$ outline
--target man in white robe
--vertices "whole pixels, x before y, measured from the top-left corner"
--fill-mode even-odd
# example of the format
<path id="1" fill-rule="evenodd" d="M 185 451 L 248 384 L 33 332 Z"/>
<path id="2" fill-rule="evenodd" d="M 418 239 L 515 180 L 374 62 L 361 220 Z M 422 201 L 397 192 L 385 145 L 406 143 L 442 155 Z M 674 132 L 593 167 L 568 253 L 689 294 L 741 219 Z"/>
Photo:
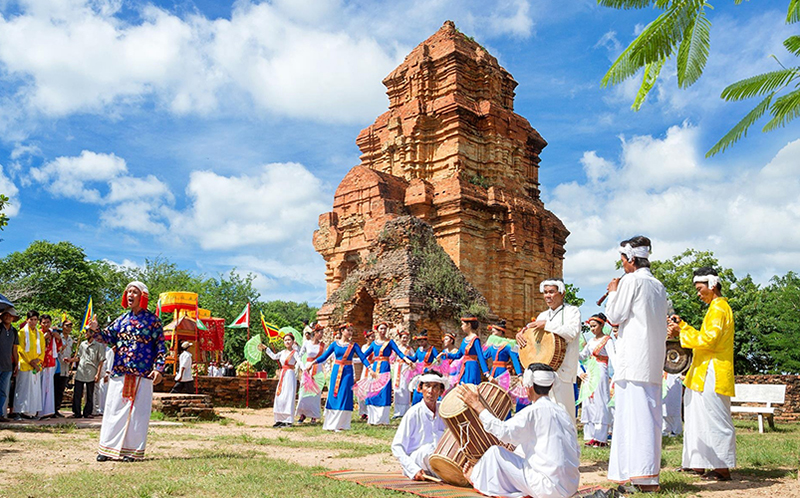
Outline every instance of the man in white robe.
<path id="1" fill-rule="evenodd" d="M 682 393 L 683 389 L 681 375 L 679 374 L 671 374 L 665 372 L 663 381 L 665 394 L 663 395 L 662 424 L 662 436 L 671 437 L 679 435 L 683 432 L 682 427 L 681 411 L 682 403 Z"/>
<path id="2" fill-rule="evenodd" d="M 432 474 L 429 464 L 429 460 L 445 430 L 444 424 L 439 414 L 439 405 L 438 398 L 445 391 L 447 380 L 438 372 L 430 371 L 422 374 L 419 379 L 418 387 L 423 397 L 423 402 L 412 406 L 403 417 L 391 445 L 392 453 L 400 462 L 404 475 L 414 480 L 419 481 L 424 480 L 425 473 Z"/>
<path id="3" fill-rule="evenodd" d="M 573 496 L 577 492 L 580 479 L 580 451 L 573 417 L 551 399 L 548 394 L 557 377 L 548 365 L 533 363 L 527 368 L 523 376 L 523 385 L 527 388 L 531 405 L 505 421 L 501 421 L 488 410 L 475 389 L 470 386 L 460 386 L 457 395 L 472 409 L 478 412 L 480 420 L 487 431 L 506 443 L 518 445 L 514 452 L 500 446 L 492 446 L 466 474 L 475 488 L 484 495 L 517 498 L 528 496 L 535 498 L 565 498 Z"/>
<path id="4" fill-rule="evenodd" d="M 653 276 L 649 269 L 650 239 L 638 236 L 620 243 L 621 262 L 626 274 L 609 283 L 605 314 L 611 323 L 620 324 L 616 343 L 614 375 L 616 406 L 609 463 L 608 479 L 620 483 L 630 482 L 639 491 L 651 492 L 658 491 L 661 455 L 662 377 L 666 346 L 668 305 L 665 286 Z M 634 491 L 629 487 L 625 491 Z"/>
<path id="5" fill-rule="evenodd" d="M 581 331 L 581 320 L 580 311 L 578 307 L 564 303 L 564 299 L 566 290 L 564 282 L 560 279 L 547 279 L 540 284 L 540 289 L 548 306 L 548 310 L 541 312 L 535 321 L 525 327 L 542 330 L 555 334 L 563 338 L 567 344 L 564 360 L 556 373 L 557 378 L 550 392 L 550 397 L 570 414 L 574 424 L 576 420 L 576 404 L 574 386 L 576 381 L 580 348 L 578 337 Z M 522 330 L 516 337 L 519 346 L 524 347 L 526 343 Z"/>

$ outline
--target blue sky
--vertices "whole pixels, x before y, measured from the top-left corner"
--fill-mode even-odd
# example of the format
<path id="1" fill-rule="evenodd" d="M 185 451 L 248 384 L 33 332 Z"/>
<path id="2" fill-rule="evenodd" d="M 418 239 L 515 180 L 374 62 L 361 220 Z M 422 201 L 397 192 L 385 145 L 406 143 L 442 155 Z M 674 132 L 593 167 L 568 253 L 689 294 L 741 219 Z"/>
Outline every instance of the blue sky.
<path id="1" fill-rule="evenodd" d="M 757 130 L 730 151 L 706 161 L 704 154 L 754 103 L 726 104 L 717 97 L 728 83 L 775 67 L 771 53 L 789 65 L 795 64 L 780 43 L 794 32 L 784 24 L 786 1 L 721 2 L 708 14 L 713 24 L 711 56 L 704 77 L 687 91 L 677 89 L 673 67 L 668 67 L 640 113 L 630 111 L 637 80 L 604 90 L 598 84 L 613 59 L 655 14 L 654 10 L 612 11 L 590 1 L 464 0 L 407 1 L 279 0 L 264 3 L 193 1 L 145 3 L 116 0 L 4 0 L 0 6 L 0 191 L 11 197 L 11 223 L 2 234 L 0 254 L 24 249 L 33 239 L 68 240 L 85 248 L 89 257 L 132 266 L 162 255 L 186 268 L 212 275 L 232 269 L 254 273 L 263 298 L 323 302 L 325 295 L 323 262 L 310 245 L 318 215 L 331 209 L 333 191 L 347 171 L 359 162 L 355 136 L 388 107 L 381 81 L 412 48 L 436 31 L 447 18 L 484 45 L 519 82 L 515 107 L 550 143 L 541 156 L 540 178 L 545 205 L 559 215 L 573 234 L 568 239 L 565 274 L 592 303 L 614 275 L 615 246 L 620 239 L 643 232 L 654 240 L 654 259 L 668 258 L 689 247 L 714 251 L 724 265 L 764 282 L 773 274 L 796 270 L 800 249 L 800 144 L 798 123 L 766 135 Z"/>

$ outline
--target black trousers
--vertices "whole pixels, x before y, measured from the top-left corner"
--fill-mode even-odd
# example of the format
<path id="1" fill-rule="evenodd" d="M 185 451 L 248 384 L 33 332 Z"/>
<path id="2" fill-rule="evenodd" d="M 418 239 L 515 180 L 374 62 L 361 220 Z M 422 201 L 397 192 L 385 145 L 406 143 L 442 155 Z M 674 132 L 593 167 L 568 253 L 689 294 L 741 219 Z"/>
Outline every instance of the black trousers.
<path id="1" fill-rule="evenodd" d="M 194 394 L 194 379 L 189 381 L 181 382 L 176 382 L 170 392 L 173 393 Z"/>
<path id="2" fill-rule="evenodd" d="M 64 392 L 69 379 L 69 376 L 63 376 L 60 374 L 56 374 L 54 378 L 54 385 L 55 389 L 54 393 L 55 409 L 56 412 L 59 412 L 63 402 Z"/>
<path id="3" fill-rule="evenodd" d="M 72 402 L 74 416 L 81 416 L 81 403 L 85 388 L 86 390 L 86 403 L 82 411 L 83 418 L 87 418 L 93 413 L 93 406 L 94 388 L 95 382 L 83 382 L 75 380 L 74 384 L 73 403 Z"/>

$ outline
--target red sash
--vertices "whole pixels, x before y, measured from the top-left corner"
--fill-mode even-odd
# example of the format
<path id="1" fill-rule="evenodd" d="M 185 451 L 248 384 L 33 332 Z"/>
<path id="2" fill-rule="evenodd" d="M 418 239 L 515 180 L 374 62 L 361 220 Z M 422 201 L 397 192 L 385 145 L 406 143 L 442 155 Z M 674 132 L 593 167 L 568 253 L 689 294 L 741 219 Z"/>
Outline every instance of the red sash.
<path id="1" fill-rule="evenodd" d="M 338 392 L 342 377 L 343 377 L 343 370 L 344 366 L 348 365 L 352 365 L 352 361 L 348 359 L 352 351 L 354 343 L 350 343 L 347 348 L 343 356 L 343 359 L 335 361 L 335 364 L 339 365 L 340 367 L 334 387 L 334 391 L 333 393 L 334 397 L 338 397 Z"/>

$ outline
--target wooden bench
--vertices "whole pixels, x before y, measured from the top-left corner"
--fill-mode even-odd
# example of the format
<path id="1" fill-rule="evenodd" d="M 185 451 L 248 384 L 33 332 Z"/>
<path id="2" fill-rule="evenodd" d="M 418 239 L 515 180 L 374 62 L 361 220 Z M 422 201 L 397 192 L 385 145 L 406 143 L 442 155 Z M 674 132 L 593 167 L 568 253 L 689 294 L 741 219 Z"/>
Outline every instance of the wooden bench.
<path id="1" fill-rule="evenodd" d="M 758 420 L 759 433 L 764 433 L 764 416 L 767 418 L 770 428 L 775 429 L 774 420 L 774 413 L 775 409 L 771 404 L 783 404 L 785 400 L 786 385 L 774 384 L 735 384 L 735 390 L 736 396 L 730 399 L 732 403 L 765 403 L 767 406 L 731 406 L 731 413 L 740 413 L 757 414 Z"/>

